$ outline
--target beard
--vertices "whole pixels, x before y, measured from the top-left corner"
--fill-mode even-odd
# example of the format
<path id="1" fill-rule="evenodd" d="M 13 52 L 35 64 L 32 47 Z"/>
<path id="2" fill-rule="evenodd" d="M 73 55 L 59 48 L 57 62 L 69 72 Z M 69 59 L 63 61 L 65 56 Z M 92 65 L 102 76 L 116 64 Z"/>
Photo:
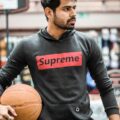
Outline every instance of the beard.
<path id="1" fill-rule="evenodd" d="M 70 24 L 71 19 L 72 20 L 76 20 L 75 16 L 71 17 L 69 20 L 68 19 L 66 23 L 62 22 L 57 16 L 56 14 L 55 14 L 53 23 L 59 28 L 65 30 L 73 30 L 75 28 L 73 23 Z"/>

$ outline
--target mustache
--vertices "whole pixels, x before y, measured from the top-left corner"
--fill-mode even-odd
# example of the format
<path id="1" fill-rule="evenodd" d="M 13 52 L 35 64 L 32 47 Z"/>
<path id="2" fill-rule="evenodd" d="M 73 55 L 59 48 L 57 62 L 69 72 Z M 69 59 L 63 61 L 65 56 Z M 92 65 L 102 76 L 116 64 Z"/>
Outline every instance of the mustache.
<path id="1" fill-rule="evenodd" d="M 76 18 L 77 17 L 73 16 L 67 21 L 70 22 L 71 20 L 75 20 L 76 22 Z"/>

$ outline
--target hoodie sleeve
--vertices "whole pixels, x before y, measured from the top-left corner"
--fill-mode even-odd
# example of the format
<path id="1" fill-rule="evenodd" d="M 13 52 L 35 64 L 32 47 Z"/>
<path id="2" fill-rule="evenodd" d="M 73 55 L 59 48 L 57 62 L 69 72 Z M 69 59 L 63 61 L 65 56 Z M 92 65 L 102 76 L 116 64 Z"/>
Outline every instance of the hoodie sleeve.
<path id="1" fill-rule="evenodd" d="M 102 100 L 106 113 L 108 116 L 112 114 L 119 114 L 119 110 L 116 99 L 114 95 L 114 89 L 112 87 L 112 82 L 109 78 L 107 74 L 107 71 L 102 58 L 102 54 L 101 51 L 98 46 L 96 42 L 94 41 L 96 40 L 91 40 L 90 49 L 90 57 L 88 61 L 88 67 L 91 75 L 95 81 L 98 89 L 99 89 Z"/>
<path id="2" fill-rule="evenodd" d="M 24 50 L 23 41 L 21 42 L 17 45 L 15 47 L 12 51 L 9 56 L 6 64 L 4 64 L 6 65 L 2 67 L 0 71 L 0 84 L 5 90 L 5 87 L 11 85 L 12 81 L 21 71 L 24 67 L 25 67 L 26 63 L 24 52 Z"/>

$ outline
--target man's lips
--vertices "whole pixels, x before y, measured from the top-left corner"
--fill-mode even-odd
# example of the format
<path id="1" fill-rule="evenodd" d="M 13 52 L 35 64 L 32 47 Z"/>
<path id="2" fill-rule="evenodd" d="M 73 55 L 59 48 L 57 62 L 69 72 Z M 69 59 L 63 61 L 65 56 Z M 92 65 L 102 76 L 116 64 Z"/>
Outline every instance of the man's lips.
<path id="1" fill-rule="evenodd" d="M 70 20 L 69 21 L 70 24 L 75 24 L 76 20 L 77 19 L 72 19 Z"/>

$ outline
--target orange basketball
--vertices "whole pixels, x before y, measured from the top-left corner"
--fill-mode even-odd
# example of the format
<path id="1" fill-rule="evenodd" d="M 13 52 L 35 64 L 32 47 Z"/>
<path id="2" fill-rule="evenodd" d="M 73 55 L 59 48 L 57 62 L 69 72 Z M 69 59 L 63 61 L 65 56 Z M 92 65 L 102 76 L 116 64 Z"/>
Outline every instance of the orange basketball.
<path id="1" fill-rule="evenodd" d="M 42 108 L 42 101 L 40 96 L 36 90 L 32 87 L 28 85 L 24 84 L 15 84 L 17 85 L 13 85 L 7 88 L 4 92 L 1 97 L 1 104 L 5 105 L 9 105 L 13 107 L 15 110 L 17 114 L 17 117 L 15 117 L 15 120 L 37 120 L 37 119 L 41 112 Z"/>

